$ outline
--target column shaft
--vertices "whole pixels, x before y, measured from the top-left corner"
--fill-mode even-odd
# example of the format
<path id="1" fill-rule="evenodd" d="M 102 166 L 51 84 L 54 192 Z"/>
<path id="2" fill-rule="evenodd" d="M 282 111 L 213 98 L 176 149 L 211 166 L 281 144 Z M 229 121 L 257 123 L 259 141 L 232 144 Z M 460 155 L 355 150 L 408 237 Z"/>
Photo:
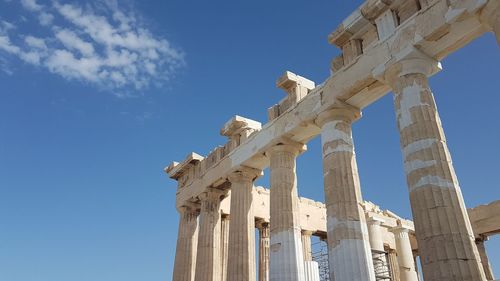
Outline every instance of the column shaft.
<path id="1" fill-rule="evenodd" d="M 375 218 L 370 218 L 367 222 L 369 234 L 369 239 L 372 251 L 373 250 L 380 251 L 380 252 L 384 252 L 384 242 L 383 240 L 381 226 L 382 220 Z"/>
<path id="2" fill-rule="evenodd" d="M 369 236 L 370 245 L 372 250 L 372 254 L 374 269 L 375 274 L 377 278 L 385 277 L 389 275 L 388 261 L 385 255 L 384 244 L 382 233 L 381 224 L 384 220 L 374 217 L 370 217 L 367 221 Z M 383 280 L 388 280 L 384 278 Z"/>
<path id="3" fill-rule="evenodd" d="M 259 227 L 259 281 L 269 281 L 269 258 L 270 252 L 269 254 L 270 242 L 270 232 L 268 223 L 261 223 Z"/>
<path id="4" fill-rule="evenodd" d="M 485 280 L 485 275 L 480 264 L 472 230 L 446 141 L 432 92 L 429 87 L 426 75 L 418 73 L 411 73 L 397 76 L 391 83 L 393 88 L 395 105 L 406 174 L 410 195 L 410 199 L 425 281 L 436 281 Z"/>
<path id="5" fill-rule="evenodd" d="M 220 197 L 223 195 L 220 192 L 214 191 L 208 191 L 200 195 L 201 203 L 201 207 L 199 223 L 198 245 L 195 281 L 219 281 L 221 277 L 221 249 L 220 245 L 221 239 L 220 233 L 221 229 Z"/>
<path id="6" fill-rule="evenodd" d="M 417 273 L 415 267 L 415 263 L 410 242 L 408 234 L 408 229 L 400 227 L 396 227 L 396 228 L 392 230 L 394 232 L 396 248 L 398 264 L 399 265 L 400 281 L 418 281 Z"/>
<path id="7" fill-rule="evenodd" d="M 181 207 L 179 211 L 180 213 L 180 217 L 177 242 L 173 276 L 172 281 L 192 281 L 194 278 L 194 272 L 196 261 L 197 233 L 198 227 L 197 219 L 198 215 L 198 211 L 185 207 Z"/>
<path id="8" fill-rule="evenodd" d="M 303 249 L 304 261 L 312 261 L 312 255 L 311 240 L 312 232 L 310 231 L 302 231 L 302 243 Z"/>
<path id="9" fill-rule="evenodd" d="M 323 157 L 324 190 L 326 199 L 327 217 L 327 230 L 330 276 L 330 280 L 355 281 L 361 280 L 374 281 L 375 277 L 372 257 L 364 211 L 361 205 L 362 199 L 359 178 L 352 137 L 351 124 L 355 114 L 351 110 L 341 109 L 336 109 L 323 113 L 318 117 L 318 122 L 321 127 L 321 134 Z"/>
<path id="10" fill-rule="evenodd" d="M 486 277 L 487 280 L 493 280 L 495 279 L 493 273 L 484 244 L 485 240 L 483 239 L 477 239 L 476 242 L 481 261 Z"/>
<path id="11" fill-rule="evenodd" d="M 398 264 L 396 251 L 393 249 L 389 249 L 388 252 L 388 261 L 391 273 L 392 280 L 396 281 L 400 281 L 400 277 L 399 266 Z"/>
<path id="12" fill-rule="evenodd" d="M 227 279 L 228 254 L 229 242 L 229 222 L 230 220 L 228 215 L 222 215 L 221 220 L 221 279 L 222 281 L 226 281 Z"/>
<path id="13" fill-rule="evenodd" d="M 270 281 L 302 281 L 304 277 L 304 265 L 301 238 L 301 232 L 299 220 L 299 210 L 296 175 L 296 158 L 299 152 L 298 149 L 291 145 L 278 145 L 270 149 L 268 153 L 270 160 L 270 180 L 271 184 L 270 193 L 270 224 L 271 228 L 270 233 L 271 237 L 270 256 Z"/>
<path id="14" fill-rule="evenodd" d="M 246 171 L 239 171 L 228 176 L 231 183 L 231 213 L 229 239 L 228 281 L 252 281 L 256 280 L 255 252 L 255 221 L 253 209 L 253 198 L 252 194 L 253 186 L 253 179 L 257 177 L 257 172 L 253 173 Z"/>

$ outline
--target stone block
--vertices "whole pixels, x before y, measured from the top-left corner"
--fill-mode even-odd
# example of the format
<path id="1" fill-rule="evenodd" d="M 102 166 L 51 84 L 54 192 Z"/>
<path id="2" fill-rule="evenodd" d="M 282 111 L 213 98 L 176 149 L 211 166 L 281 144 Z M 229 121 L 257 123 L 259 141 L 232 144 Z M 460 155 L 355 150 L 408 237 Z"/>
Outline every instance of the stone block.
<path id="1" fill-rule="evenodd" d="M 279 106 L 280 105 L 276 104 L 268 109 L 268 120 L 271 121 L 278 117 L 280 115 Z"/>
<path id="2" fill-rule="evenodd" d="M 375 21 L 377 28 L 378 33 L 378 37 L 382 40 L 386 39 L 388 37 L 392 34 L 393 34 L 395 30 L 398 25 L 398 21 L 396 17 L 396 16 L 392 10 L 388 9 L 378 17 Z"/>
<path id="3" fill-rule="evenodd" d="M 362 54 L 362 47 L 361 40 L 355 39 L 351 40 L 345 44 L 342 48 L 343 52 L 344 65 L 348 65 L 352 62 L 359 56 Z"/>
<path id="4" fill-rule="evenodd" d="M 418 12 L 420 8 L 420 3 L 416 0 L 398 0 L 393 3 L 394 8 L 397 12 L 397 15 L 399 19 L 399 23 L 401 23 L 405 21 Z"/>
<path id="5" fill-rule="evenodd" d="M 343 68 L 344 66 L 344 61 L 343 56 L 341 53 L 340 55 L 334 58 L 331 62 L 331 69 L 334 73 L 335 72 Z"/>

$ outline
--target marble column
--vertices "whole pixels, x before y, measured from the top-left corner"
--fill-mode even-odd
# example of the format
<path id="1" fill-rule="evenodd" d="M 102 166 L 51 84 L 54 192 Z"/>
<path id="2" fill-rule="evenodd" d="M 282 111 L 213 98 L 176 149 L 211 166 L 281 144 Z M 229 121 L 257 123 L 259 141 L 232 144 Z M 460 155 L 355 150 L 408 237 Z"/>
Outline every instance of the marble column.
<path id="1" fill-rule="evenodd" d="M 226 281 L 227 279 L 227 271 L 228 259 L 229 237 L 229 223 L 230 219 L 228 214 L 222 214 L 221 219 L 221 279 L 222 281 Z"/>
<path id="2" fill-rule="evenodd" d="M 303 145 L 287 144 L 281 144 L 273 147 L 267 152 L 270 162 L 270 233 L 271 239 L 270 244 L 270 281 L 304 281 L 304 261 L 302 249 L 299 210 L 299 201 L 297 188 L 296 169 L 296 159 Z"/>
<path id="3" fill-rule="evenodd" d="M 388 254 L 388 262 L 390 269 L 392 280 L 396 281 L 400 281 L 399 265 L 398 264 L 397 258 L 397 254 L 395 250 L 393 249 L 389 249 L 387 250 Z"/>
<path id="4" fill-rule="evenodd" d="M 399 267 L 400 281 L 418 281 L 417 272 L 416 273 L 415 263 L 411 246 L 409 238 L 409 229 L 400 226 L 390 229 L 394 233 L 397 257 Z"/>
<path id="5" fill-rule="evenodd" d="M 221 232 L 221 217 L 220 206 L 221 198 L 224 194 L 220 191 L 209 187 L 209 190 L 203 193 L 199 196 L 201 203 L 201 207 L 199 221 L 198 248 L 197 253 L 195 281 L 219 281 L 221 277 Z"/>
<path id="6" fill-rule="evenodd" d="M 262 222 L 258 224 L 259 234 L 259 272 L 258 281 L 269 281 L 269 262 L 270 234 L 269 223 Z"/>
<path id="7" fill-rule="evenodd" d="M 241 167 L 238 171 L 234 172 L 228 176 L 229 181 L 231 185 L 230 207 L 231 213 L 229 239 L 229 253 L 227 273 L 228 280 L 233 281 L 252 281 L 256 280 L 255 251 L 255 221 L 253 209 L 253 182 L 261 173 L 261 171 L 246 167 Z"/>
<path id="8" fill-rule="evenodd" d="M 384 241 L 383 241 L 381 225 L 383 223 L 383 219 L 374 217 L 370 217 L 367 221 L 369 235 L 369 239 L 371 247 L 371 249 L 376 251 L 383 252 L 384 252 Z"/>
<path id="9" fill-rule="evenodd" d="M 481 261 L 486 277 L 487 280 L 495 280 L 491 266 L 488 257 L 484 243 L 487 239 L 487 237 L 483 237 L 485 238 L 476 239 L 476 243 L 480 257 Z"/>
<path id="10" fill-rule="evenodd" d="M 383 276 L 388 276 L 388 269 L 386 263 L 388 262 L 385 257 L 384 245 L 383 241 L 381 225 L 383 221 L 383 219 L 375 217 L 367 218 L 367 224 L 368 228 L 370 245 L 372 250 L 374 270 L 376 277 Z"/>
<path id="11" fill-rule="evenodd" d="M 302 243 L 303 249 L 304 261 L 312 261 L 312 252 L 311 237 L 313 233 L 312 231 L 304 230 L 302 232 Z"/>
<path id="12" fill-rule="evenodd" d="M 197 220 L 199 212 L 193 208 L 184 206 L 179 208 L 180 217 L 177 242 L 173 276 L 172 281 L 192 281 L 194 278 L 194 273 L 196 261 L 196 253 L 198 234 L 198 224 Z"/>
<path id="13" fill-rule="evenodd" d="M 400 61 L 387 70 L 385 76 L 393 90 L 395 106 L 406 175 L 410 197 L 410 200 L 425 281 L 437 281 L 486 280 L 480 261 L 471 226 L 446 141 L 444 132 L 434 99 L 427 78 L 440 64 L 418 52 L 411 54 L 411 58 Z"/>
<path id="14" fill-rule="evenodd" d="M 361 116 L 359 111 L 348 107 L 342 107 L 323 112 L 318 116 L 317 123 L 321 128 L 321 135 L 323 158 L 324 189 L 327 212 L 327 232 L 330 276 L 330 280 L 355 281 L 374 281 L 375 277 L 372 256 L 364 211 L 361 205 L 363 201 L 361 194 L 360 184 L 352 136 L 352 122 Z"/>

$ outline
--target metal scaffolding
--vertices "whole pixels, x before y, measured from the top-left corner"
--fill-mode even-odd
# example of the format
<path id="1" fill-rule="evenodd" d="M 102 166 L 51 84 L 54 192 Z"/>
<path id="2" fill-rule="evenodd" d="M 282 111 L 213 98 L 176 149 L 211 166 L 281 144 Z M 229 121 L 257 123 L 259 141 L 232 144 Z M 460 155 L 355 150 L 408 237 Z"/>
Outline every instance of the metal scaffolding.
<path id="1" fill-rule="evenodd" d="M 315 261 L 318 263 L 319 267 L 320 281 L 330 281 L 329 274 L 328 249 L 326 241 L 319 240 L 319 241 L 312 244 L 312 255 L 313 261 Z"/>
<path id="2" fill-rule="evenodd" d="M 377 281 L 392 281 L 393 279 L 391 275 L 391 270 L 390 265 L 388 261 L 388 255 L 386 252 L 382 251 L 372 250 L 372 255 L 374 267 L 375 275 Z"/>

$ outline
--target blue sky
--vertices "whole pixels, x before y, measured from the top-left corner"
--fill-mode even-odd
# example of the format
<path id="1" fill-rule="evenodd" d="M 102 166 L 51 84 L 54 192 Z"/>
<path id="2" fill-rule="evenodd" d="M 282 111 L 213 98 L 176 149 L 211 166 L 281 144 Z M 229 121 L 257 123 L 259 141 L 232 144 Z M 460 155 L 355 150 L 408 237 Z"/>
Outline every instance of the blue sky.
<path id="1" fill-rule="evenodd" d="M 232 1 L 116 1 L 108 0 L 84 1 L 0 0 L 0 280 L 5 281 L 102 281 L 170 280 L 176 241 L 178 216 L 174 207 L 176 182 L 169 179 L 161 170 L 173 160 L 182 160 L 188 152 L 194 151 L 203 155 L 226 140 L 217 134 L 221 126 L 235 114 L 265 122 L 267 108 L 281 99 L 285 94 L 274 86 L 275 80 L 287 69 L 320 83 L 329 76 L 329 61 L 338 54 L 338 50 L 327 44 L 326 37 L 361 1 L 316 1 L 312 4 L 301 1 L 258 1 L 239 3 Z M 430 78 L 466 203 L 470 207 L 500 199 L 500 189 L 498 184 L 500 128 L 498 124 L 500 110 L 499 49 L 492 34 L 486 34 L 443 61 L 444 71 Z M 406 217 L 411 217 L 391 96 L 387 95 L 364 111 L 364 117 L 353 127 L 364 198 Z M 309 142 L 309 151 L 298 158 L 299 194 L 318 200 L 323 200 L 320 145 L 319 138 Z M 500 276 L 500 237 L 486 242 L 494 269 Z M 265 176 L 257 182 L 267 186 L 269 177 Z"/>

